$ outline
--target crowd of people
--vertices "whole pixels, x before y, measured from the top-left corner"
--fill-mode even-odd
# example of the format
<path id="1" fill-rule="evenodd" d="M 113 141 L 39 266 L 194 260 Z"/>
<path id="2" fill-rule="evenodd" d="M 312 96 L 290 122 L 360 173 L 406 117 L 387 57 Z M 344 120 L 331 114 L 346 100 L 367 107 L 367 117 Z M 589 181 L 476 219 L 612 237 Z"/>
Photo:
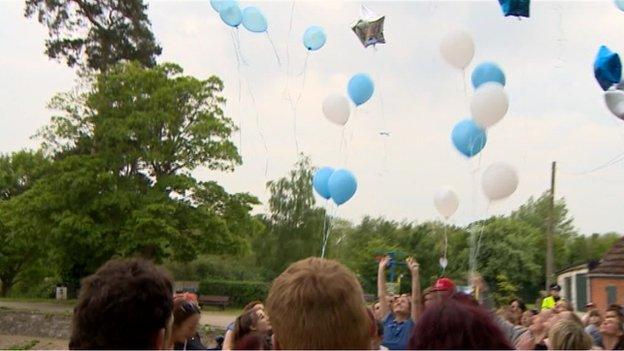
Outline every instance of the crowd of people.
<path id="1" fill-rule="evenodd" d="M 528 309 L 522 300 L 514 299 L 500 311 L 495 309 L 488 286 L 478 274 L 470 276 L 471 294 L 461 292 L 452 280 L 442 277 L 421 292 L 418 262 L 409 257 L 406 261 L 411 275 L 411 294 L 390 294 L 386 282 L 386 270 L 390 258 L 384 256 L 378 264 L 378 301 L 371 306 L 367 306 L 358 278 L 340 262 L 318 258 L 309 258 L 294 263 L 275 279 L 265 302 L 253 300 L 227 329 L 222 346 L 224 350 L 331 349 L 391 350 L 406 349 L 588 350 L 593 349 L 624 350 L 624 314 L 621 305 L 612 305 L 605 311 L 600 311 L 590 303 L 587 312 L 581 319 L 570 303 L 559 297 L 560 287 L 554 284 L 538 310 Z M 199 338 L 198 329 L 201 313 L 195 296 L 188 294 L 174 294 L 172 280 L 168 273 L 148 261 L 138 259 L 110 260 L 94 274 L 84 280 L 72 322 L 71 349 L 164 349 L 191 350 L 206 349 Z"/>

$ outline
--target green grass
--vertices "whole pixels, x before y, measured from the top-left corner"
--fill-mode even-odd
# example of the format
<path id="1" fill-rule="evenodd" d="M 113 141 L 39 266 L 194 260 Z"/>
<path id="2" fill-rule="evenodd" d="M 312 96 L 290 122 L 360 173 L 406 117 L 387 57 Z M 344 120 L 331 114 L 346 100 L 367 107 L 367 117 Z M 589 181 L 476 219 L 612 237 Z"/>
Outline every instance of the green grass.
<path id="1" fill-rule="evenodd" d="M 32 341 L 23 344 L 19 344 L 15 345 L 9 347 L 9 350 L 30 350 L 38 344 L 40 342 L 37 340 L 30 340 Z"/>

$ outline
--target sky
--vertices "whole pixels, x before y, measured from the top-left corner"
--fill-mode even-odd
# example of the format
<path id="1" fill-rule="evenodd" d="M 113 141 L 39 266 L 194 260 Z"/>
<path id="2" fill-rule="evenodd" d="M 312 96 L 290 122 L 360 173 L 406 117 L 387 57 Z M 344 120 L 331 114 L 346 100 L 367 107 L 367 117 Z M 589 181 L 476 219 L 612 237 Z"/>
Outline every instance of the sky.
<path id="1" fill-rule="evenodd" d="M 530 19 L 504 18 L 496 0 L 480 1 L 324 1 L 285 1 L 263 2 L 241 1 L 241 6 L 257 6 L 268 19 L 268 34 L 249 33 L 242 27 L 237 31 L 226 26 L 207 1 L 150 1 L 148 13 L 156 37 L 164 50 L 158 62 L 176 62 L 189 74 L 203 80 L 215 74 L 225 83 L 226 113 L 241 129 L 232 137 L 243 157 L 243 164 L 230 174 L 198 168 L 194 173 L 199 179 L 219 181 L 229 192 L 249 192 L 267 202 L 266 182 L 286 175 L 297 160 L 297 151 L 307 154 L 314 165 L 350 169 L 359 180 L 356 196 L 336 210 L 337 215 L 356 222 L 366 215 L 421 222 L 441 218 L 432 203 L 436 190 L 447 185 L 457 192 L 461 206 L 449 222 L 461 225 L 493 215 L 507 215 L 532 196 L 538 196 L 550 187 L 550 162 L 558 161 L 556 197 L 564 197 L 579 231 L 586 233 L 616 231 L 624 234 L 624 220 L 620 216 L 624 194 L 624 162 L 599 168 L 624 152 L 624 122 L 612 116 L 604 104 L 603 93 L 593 78 L 592 63 L 600 45 L 604 44 L 616 51 L 624 50 L 624 14 L 610 1 L 532 1 Z M 0 0 L 0 151 L 10 152 L 39 145 L 30 136 L 47 123 L 54 112 L 45 107 L 53 94 L 70 90 L 76 83 L 75 72 L 43 55 L 46 29 L 35 20 L 23 18 L 23 2 Z M 488 130 L 488 142 L 481 155 L 469 160 L 460 155 L 451 144 L 450 133 L 455 124 L 468 116 L 472 87 L 464 85 L 464 73 L 448 65 L 438 51 L 443 36 L 457 28 L 469 32 L 475 41 L 475 57 L 465 73 L 467 78 L 478 63 L 493 60 L 505 70 L 510 108 L 503 120 Z M 373 98 L 352 112 L 346 130 L 329 122 L 322 114 L 322 100 L 331 93 L 345 94 L 348 79 L 359 72 L 368 73 L 376 83 Z M 479 178 L 488 165 L 501 161 L 515 166 L 520 180 L 518 189 L 510 198 L 489 204 L 482 193 Z M 388 43 L 365 49 L 349 27 L 359 17 L 361 4 L 386 17 L 384 33 Z M 304 30 L 313 24 L 325 28 L 328 42 L 320 50 L 308 53 L 301 42 Z M 238 65 L 234 43 L 239 43 L 244 62 Z M 265 204 L 255 210 L 266 211 Z"/>

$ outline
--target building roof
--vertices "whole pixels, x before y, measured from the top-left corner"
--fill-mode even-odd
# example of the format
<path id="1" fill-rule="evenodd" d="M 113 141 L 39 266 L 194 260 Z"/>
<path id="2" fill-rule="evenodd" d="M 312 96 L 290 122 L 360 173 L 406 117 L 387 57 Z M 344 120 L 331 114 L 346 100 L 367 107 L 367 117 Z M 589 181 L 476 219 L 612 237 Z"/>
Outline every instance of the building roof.
<path id="1" fill-rule="evenodd" d="M 557 272 L 556 271 L 556 275 L 559 275 L 570 272 L 583 270 L 588 269 L 588 263 L 582 263 L 584 264 L 580 264 L 568 267 Z"/>
<path id="2" fill-rule="evenodd" d="M 603 274 L 624 275 L 624 236 L 612 246 L 603 257 L 599 264 L 590 271 L 591 274 Z"/>

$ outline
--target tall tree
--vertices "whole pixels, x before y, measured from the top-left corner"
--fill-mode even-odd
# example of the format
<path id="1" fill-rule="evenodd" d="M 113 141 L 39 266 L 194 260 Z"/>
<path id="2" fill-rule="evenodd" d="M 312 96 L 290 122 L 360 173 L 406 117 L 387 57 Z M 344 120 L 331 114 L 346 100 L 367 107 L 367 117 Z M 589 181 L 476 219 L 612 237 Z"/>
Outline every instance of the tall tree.
<path id="1" fill-rule="evenodd" d="M 62 113 L 52 118 L 52 123 L 41 131 L 45 150 L 53 155 L 55 160 L 52 174 L 26 194 L 29 199 L 25 206 L 30 217 L 42 222 L 54 247 L 53 251 L 65 281 L 76 284 L 79 278 L 91 272 L 112 256 L 140 255 L 159 261 L 167 257 L 187 261 L 196 257 L 198 253 L 233 253 L 248 249 L 247 240 L 259 226 L 250 212 L 257 199 L 249 194 L 229 194 L 215 182 L 200 182 L 190 174 L 196 167 L 203 166 L 213 170 L 231 170 L 240 163 L 240 156 L 229 138 L 234 128 L 231 120 L 223 116 L 222 82 L 214 76 L 202 81 L 185 75 L 179 66 L 167 64 L 146 68 L 134 63 L 125 63 L 96 76 L 85 93 L 58 95 L 51 104 Z"/>
<path id="2" fill-rule="evenodd" d="M 16 227 L 11 225 L 12 216 L 21 216 L 16 200 L 19 196 L 32 187 L 34 183 L 49 171 L 50 163 L 40 152 L 21 151 L 8 155 L 0 155 L 0 281 L 1 285 L 0 296 L 6 296 L 12 287 L 18 280 L 18 274 L 30 266 L 39 263 L 43 256 L 45 241 L 39 237 L 36 227 L 30 226 Z"/>
<path id="3" fill-rule="evenodd" d="M 262 235 L 257 236 L 255 241 L 256 253 L 259 263 L 267 267 L 271 277 L 280 273 L 290 263 L 306 257 L 320 255 L 325 215 L 324 210 L 315 206 L 315 201 L 312 189 L 313 168 L 308 157 L 302 156 L 293 169 L 287 176 L 274 181 L 270 181 L 267 185 L 271 194 L 269 201 L 269 213 L 265 220 L 267 231 Z"/>
<path id="4" fill-rule="evenodd" d="M 150 22 L 146 13 L 147 5 L 141 0 L 26 0 L 25 17 L 31 17 L 36 16 L 39 22 L 45 25 L 48 29 L 49 37 L 46 41 L 46 53 L 51 59 L 64 60 L 68 66 L 72 67 L 77 65 L 88 70 L 104 71 L 122 61 L 136 61 L 149 68 L 156 64 L 156 57 L 161 54 L 162 49 L 156 42 L 150 27 Z"/>

